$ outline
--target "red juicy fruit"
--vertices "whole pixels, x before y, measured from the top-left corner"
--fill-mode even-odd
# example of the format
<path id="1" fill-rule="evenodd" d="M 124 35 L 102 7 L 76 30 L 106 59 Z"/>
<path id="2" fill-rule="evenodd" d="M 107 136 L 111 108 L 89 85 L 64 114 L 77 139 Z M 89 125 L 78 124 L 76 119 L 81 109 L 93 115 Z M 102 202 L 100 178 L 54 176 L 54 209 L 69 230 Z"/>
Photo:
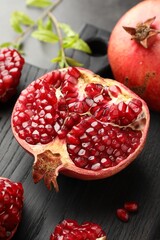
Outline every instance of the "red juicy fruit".
<path id="1" fill-rule="evenodd" d="M 11 98 L 16 92 L 16 89 L 19 83 L 20 77 L 21 77 L 21 73 L 24 63 L 24 58 L 19 54 L 17 50 L 14 49 L 4 48 L 0 50 L 0 102 L 5 102 Z"/>
<path id="2" fill-rule="evenodd" d="M 67 220 L 63 220 L 60 224 L 59 223 L 56 227 L 50 238 L 50 240 L 107 240 L 106 235 L 105 233 L 99 225 L 94 223 L 88 222 L 84 223 L 81 225 L 78 224 L 77 221 L 69 219 L 65 219 Z"/>
<path id="3" fill-rule="evenodd" d="M 4 178 L 0 178 L 0 240 L 10 240 L 13 236 L 14 235 L 21 220 L 22 209 L 23 205 L 23 188 L 21 183 L 16 183 L 11 181 L 11 180 Z"/>
<path id="4" fill-rule="evenodd" d="M 112 31 L 109 41 L 108 50 L 108 57 L 114 77 L 118 81 L 124 84 L 145 100 L 150 108 L 155 111 L 160 111 L 160 103 L 159 99 L 160 93 L 160 70 L 159 66 L 160 58 L 160 16 L 159 12 L 160 6 L 160 0 L 155 1 L 151 0 L 146 1 L 142 1 L 136 5 L 124 14 L 119 20 L 116 24 Z"/>
<path id="5" fill-rule="evenodd" d="M 128 222 L 129 218 L 129 215 L 127 210 L 122 208 L 117 209 L 117 210 L 116 214 L 117 212 L 117 216 L 121 221 L 125 222 Z"/>
<path id="6" fill-rule="evenodd" d="M 127 210 L 129 212 L 137 212 L 138 210 L 138 206 L 137 202 L 131 201 L 127 202 L 125 202 L 124 205 L 125 210 Z"/>
<path id="7" fill-rule="evenodd" d="M 98 179 L 108 177 L 118 172 L 123 169 L 133 161 L 142 150 L 145 142 L 149 125 L 149 113 L 145 102 L 123 85 L 111 79 L 104 79 L 90 71 L 85 69 L 75 68 L 70 67 L 64 69 L 52 71 L 32 82 L 21 94 L 15 105 L 12 115 L 12 129 L 15 137 L 22 147 L 35 156 L 35 160 L 33 168 L 33 176 L 35 183 L 43 178 L 48 188 L 53 183 L 57 191 L 58 189 L 56 178 L 60 172 L 70 176 L 82 179 Z"/>

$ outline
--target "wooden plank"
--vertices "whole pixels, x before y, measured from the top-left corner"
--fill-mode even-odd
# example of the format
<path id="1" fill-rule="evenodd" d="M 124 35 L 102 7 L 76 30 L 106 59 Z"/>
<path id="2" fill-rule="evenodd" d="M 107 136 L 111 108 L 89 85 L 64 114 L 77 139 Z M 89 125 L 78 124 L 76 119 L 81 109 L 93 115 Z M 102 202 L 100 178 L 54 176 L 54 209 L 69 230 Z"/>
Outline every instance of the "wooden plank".
<path id="1" fill-rule="evenodd" d="M 58 181 L 61 190 L 58 194 L 54 190 L 48 191 L 42 181 L 36 185 L 32 181 L 32 171 L 33 157 L 20 147 L 13 136 L 10 125 L 10 119 L 13 107 L 20 91 L 26 87 L 31 81 L 44 74 L 47 70 L 38 68 L 27 63 L 24 68 L 18 93 L 8 104 L 0 105 L 0 175 L 6 177 L 10 178 L 15 181 L 22 181 L 25 192 L 25 198 L 22 221 L 13 240 L 47 240 L 56 224 L 64 218 L 72 218 L 78 220 L 79 222 L 91 220 L 101 224 L 108 236 L 108 240 L 160 240 L 160 190 L 159 186 L 160 178 L 160 163 L 159 159 L 160 153 L 159 141 L 160 129 L 160 114 L 151 112 L 151 123 L 148 138 L 144 150 L 130 166 L 118 174 L 110 178 L 96 181 L 85 181 L 74 179 L 60 175 Z M 106 54 L 104 50 L 104 44 L 107 44 L 109 33 L 103 30 L 94 27 L 90 25 L 85 25 L 81 32 L 81 36 L 91 44 L 95 51 L 92 57 L 83 53 L 72 51 L 69 54 L 85 64 L 84 66 L 106 77 L 110 76 L 109 68 Z M 115 213 L 117 208 L 122 206 L 125 200 L 136 200 L 139 204 L 139 212 L 131 216 L 129 223 L 125 224 L 119 221 L 116 217 Z M 100 50 L 101 54 L 96 53 L 99 42 L 103 42 L 103 48 Z"/>

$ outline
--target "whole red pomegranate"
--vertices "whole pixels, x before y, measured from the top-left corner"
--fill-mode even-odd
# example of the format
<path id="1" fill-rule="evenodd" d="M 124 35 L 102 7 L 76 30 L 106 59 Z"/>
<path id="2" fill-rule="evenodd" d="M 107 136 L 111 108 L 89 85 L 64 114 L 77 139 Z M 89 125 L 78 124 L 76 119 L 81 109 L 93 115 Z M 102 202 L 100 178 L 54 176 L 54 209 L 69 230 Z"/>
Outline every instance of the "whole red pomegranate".
<path id="1" fill-rule="evenodd" d="M 151 109 L 156 111 L 160 111 L 160 103 L 159 99 L 160 93 L 160 70 L 159 66 L 160 60 L 160 12 L 160 0 L 155 1 L 148 0 L 150 1 L 143 1 L 138 4 L 132 8 L 126 13 L 122 17 L 118 22 L 114 28 L 111 34 L 109 42 L 108 51 L 108 56 L 112 71 L 115 78 L 119 82 L 123 83 L 138 94 L 142 98 L 146 101 L 148 105 Z"/>
<path id="2" fill-rule="evenodd" d="M 12 115 L 12 127 L 14 135 L 19 143 L 29 152 L 35 156 L 35 160 L 33 168 L 33 176 L 35 183 L 43 178 L 49 189 L 52 182 L 58 191 L 56 178 L 59 172 L 82 179 L 98 179 L 108 177 L 118 172 L 123 169 L 136 158 L 143 148 L 147 134 L 149 123 L 149 113 L 145 102 L 122 84 L 110 79 L 104 79 L 88 70 L 84 69 L 70 67 L 64 69 L 56 70 L 48 73 L 33 82 L 22 92 L 15 105 Z"/>

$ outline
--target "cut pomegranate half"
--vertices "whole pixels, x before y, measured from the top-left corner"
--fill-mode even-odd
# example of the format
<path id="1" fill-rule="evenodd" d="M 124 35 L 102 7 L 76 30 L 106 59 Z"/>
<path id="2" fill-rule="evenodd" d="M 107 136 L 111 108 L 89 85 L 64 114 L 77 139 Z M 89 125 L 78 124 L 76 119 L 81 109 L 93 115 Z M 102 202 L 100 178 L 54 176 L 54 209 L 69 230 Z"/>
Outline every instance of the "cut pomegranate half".
<path id="1" fill-rule="evenodd" d="M 134 160 L 143 148 L 146 138 L 149 125 L 149 113 L 148 108 L 145 102 L 122 84 L 110 79 L 104 79 L 90 71 L 85 69 L 69 67 L 64 69 L 52 71 L 34 81 L 24 90 L 23 90 L 16 103 L 12 115 L 12 128 L 15 137 L 22 147 L 35 156 L 35 161 L 33 167 L 33 177 L 35 183 L 44 178 L 45 183 L 49 189 L 52 182 L 57 191 L 58 187 L 56 179 L 59 172 L 63 173 L 69 176 L 88 180 L 106 178 L 122 170 Z"/>

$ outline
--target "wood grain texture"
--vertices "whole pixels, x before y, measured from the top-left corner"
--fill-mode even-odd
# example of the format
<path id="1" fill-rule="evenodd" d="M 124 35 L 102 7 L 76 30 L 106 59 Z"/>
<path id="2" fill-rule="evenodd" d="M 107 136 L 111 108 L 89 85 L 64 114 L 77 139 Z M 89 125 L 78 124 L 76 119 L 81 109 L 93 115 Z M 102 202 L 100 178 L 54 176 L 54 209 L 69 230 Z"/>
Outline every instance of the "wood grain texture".
<path id="1" fill-rule="evenodd" d="M 54 190 L 48 191 L 45 186 L 43 181 L 35 185 L 32 179 L 32 171 L 33 157 L 20 147 L 13 136 L 10 125 L 10 120 L 13 107 L 20 91 L 26 87 L 31 82 L 40 76 L 44 74 L 47 70 L 26 64 L 23 70 L 21 81 L 17 96 L 7 104 L 0 106 L 0 175 L 6 177 L 10 178 L 15 181 L 21 181 L 24 187 L 25 197 L 22 221 L 13 240 L 48 240 L 51 233 L 56 224 L 64 218 L 73 218 L 80 222 L 85 221 L 93 221 L 101 224 L 108 236 L 108 240 L 160 240 L 160 189 L 159 185 L 160 181 L 160 145 L 159 141 L 160 137 L 160 114 L 151 112 L 151 121 L 148 138 L 145 147 L 143 151 L 131 165 L 117 175 L 107 179 L 95 181 L 85 181 L 74 179 L 60 175 L 58 181 L 60 189 L 58 194 Z M 102 48 L 101 55 L 97 55 L 96 49 L 99 45 L 98 41 L 103 41 L 107 44 L 109 34 L 101 29 L 98 29 L 90 25 L 86 25 L 81 32 L 81 36 L 89 42 L 91 42 L 95 52 L 93 57 L 79 52 L 70 52 L 69 54 L 83 62 L 84 66 L 106 77 L 110 76 L 106 53 Z M 137 214 L 132 214 L 129 223 L 121 223 L 116 217 L 115 213 L 117 208 L 122 207 L 125 200 L 136 200 L 139 204 L 139 210 Z M 96 45 L 93 44 L 94 38 Z"/>

